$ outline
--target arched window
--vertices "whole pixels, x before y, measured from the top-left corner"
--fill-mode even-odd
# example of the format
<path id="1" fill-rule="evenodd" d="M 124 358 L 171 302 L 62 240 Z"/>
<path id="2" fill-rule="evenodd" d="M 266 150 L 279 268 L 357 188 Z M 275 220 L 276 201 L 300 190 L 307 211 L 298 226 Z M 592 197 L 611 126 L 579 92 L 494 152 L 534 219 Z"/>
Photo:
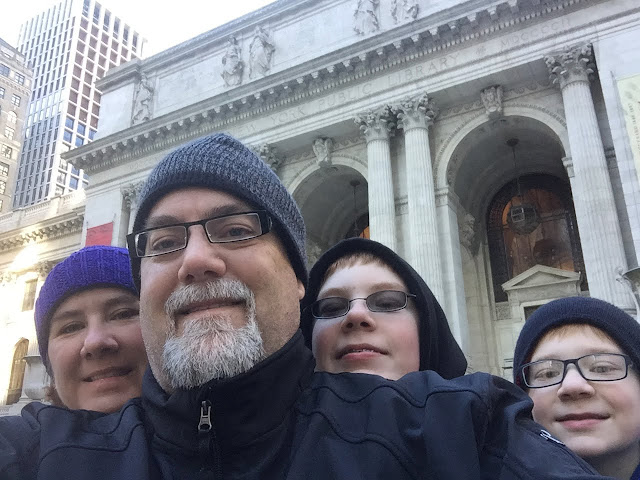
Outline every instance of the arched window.
<path id="1" fill-rule="evenodd" d="M 495 297 L 496 302 L 507 301 L 507 296 L 500 285 L 537 264 L 578 272 L 584 272 L 584 264 L 569 185 L 557 178 L 549 175 L 529 175 L 520 178 L 523 201 L 535 206 L 540 223 L 530 234 L 519 234 L 510 228 L 507 219 L 509 210 L 513 202 L 522 203 L 517 196 L 517 188 L 515 180 L 504 186 L 495 196 L 490 206 L 487 219 L 487 231 Z M 581 287 L 586 290 L 586 279 Z"/>
<path id="2" fill-rule="evenodd" d="M 10 124 L 16 124 L 17 122 L 17 115 L 15 112 L 11 111 L 7 114 L 7 122 Z"/>
<path id="3" fill-rule="evenodd" d="M 27 354 L 29 341 L 23 338 L 15 344 L 10 380 L 7 398 L 7 405 L 12 404 L 17 402 L 21 396 L 26 363 L 24 358 Z"/>

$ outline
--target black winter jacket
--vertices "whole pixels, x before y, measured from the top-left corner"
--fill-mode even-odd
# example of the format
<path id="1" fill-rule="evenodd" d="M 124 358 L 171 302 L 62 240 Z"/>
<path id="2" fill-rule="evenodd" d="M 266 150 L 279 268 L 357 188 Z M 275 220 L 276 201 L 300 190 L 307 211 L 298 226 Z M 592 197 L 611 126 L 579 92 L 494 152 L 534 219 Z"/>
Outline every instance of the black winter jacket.
<path id="1" fill-rule="evenodd" d="M 549 438 L 530 418 L 531 402 L 522 391 L 508 382 L 486 374 L 476 374 L 447 381 L 432 371 L 412 373 L 395 382 L 371 375 L 313 373 L 314 363 L 299 331 L 283 348 L 245 374 L 223 381 L 213 381 L 198 389 L 166 395 L 149 370 L 144 379 L 143 398 L 129 401 L 118 414 L 106 415 L 85 411 L 72 411 L 36 403 L 27 406 L 20 417 L 0 417 L 0 479 L 138 479 L 350 479 L 440 479 L 444 480 L 515 479 L 591 479 L 591 468 L 557 441 Z"/>

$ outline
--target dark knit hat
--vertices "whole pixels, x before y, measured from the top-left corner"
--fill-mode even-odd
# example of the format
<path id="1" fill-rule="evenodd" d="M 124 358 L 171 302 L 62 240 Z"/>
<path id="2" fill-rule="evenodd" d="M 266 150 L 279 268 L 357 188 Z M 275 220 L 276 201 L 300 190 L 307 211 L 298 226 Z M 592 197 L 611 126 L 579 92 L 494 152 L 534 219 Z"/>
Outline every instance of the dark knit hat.
<path id="1" fill-rule="evenodd" d="M 307 277 L 304 221 L 296 203 L 275 173 L 258 156 L 237 140 L 226 134 L 220 133 L 203 137 L 180 147 L 170 153 L 152 170 L 143 187 L 139 199 L 139 206 L 133 226 L 133 232 L 143 231 L 148 215 L 154 206 L 162 197 L 175 190 L 191 187 L 201 187 L 224 191 L 250 203 L 256 208 L 267 210 L 273 219 L 276 231 L 285 248 L 290 262 L 299 280 L 306 285 Z M 135 283 L 140 288 L 140 267 L 141 259 L 131 254 L 131 265 Z"/>
<path id="2" fill-rule="evenodd" d="M 367 239 L 355 237 L 341 241 L 324 253 L 312 267 L 309 277 L 309 284 L 302 305 L 301 327 L 307 346 L 311 349 L 311 344 L 314 320 L 309 307 L 317 299 L 326 272 L 331 265 L 341 258 L 355 253 L 366 252 L 378 257 L 396 273 L 405 283 L 410 293 L 416 295 L 415 302 L 419 320 L 420 370 L 432 370 L 448 380 L 465 374 L 467 362 L 461 349 L 452 334 L 445 315 L 440 305 L 420 275 L 404 260 L 392 250 L 380 243 Z"/>
<path id="3" fill-rule="evenodd" d="M 48 275 L 41 289 L 35 304 L 35 324 L 39 349 L 42 360 L 48 371 L 51 375 L 48 357 L 48 345 L 50 321 L 56 310 L 64 300 L 76 293 L 90 289 L 101 287 L 117 287 L 129 291 L 138 296 L 131 274 L 128 252 L 123 248 L 108 246 L 90 246 L 77 251 L 55 266 Z"/>
<path id="4" fill-rule="evenodd" d="M 640 368 L 640 324 L 632 317 L 617 307 L 605 301 L 588 297 L 568 297 L 550 302 L 538 308 L 526 321 L 521 331 L 516 344 L 513 363 L 513 373 L 515 383 L 525 389 L 521 376 L 521 366 L 528 362 L 539 341 L 548 331 L 561 326 L 571 324 L 587 324 L 598 328 L 606 333 L 614 339 L 622 350 L 632 359 L 633 364 Z"/>

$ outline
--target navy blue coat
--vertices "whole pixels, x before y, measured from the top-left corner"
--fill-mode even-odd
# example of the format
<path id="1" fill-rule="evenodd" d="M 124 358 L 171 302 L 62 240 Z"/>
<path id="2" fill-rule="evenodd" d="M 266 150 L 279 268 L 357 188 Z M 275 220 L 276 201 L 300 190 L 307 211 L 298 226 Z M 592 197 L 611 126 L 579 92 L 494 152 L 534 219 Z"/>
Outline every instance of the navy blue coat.
<path id="1" fill-rule="evenodd" d="M 283 348 L 245 374 L 223 381 L 213 381 L 198 389 L 166 395 L 149 370 L 144 379 L 143 398 L 129 401 L 118 414 L 105 415 L 84 411 L 72 411 L 36 403 L 26 406 L 21 417 L 0 417 L 0 479 L 10 479 L 247 479 L 365 479 L 440 479 L 444 480 L 515 479 L 552 479 L 575 480 L 593 478 L 591 468 L 561 444 L 547 436 L 530 418 L 531 402 L 522 391 L 505 380 L 479 373 L 447 381 L 430 371 L 412 373 L 395 382 L 371 375 L 313 373 L 314 363 L 299 331 Z"/>

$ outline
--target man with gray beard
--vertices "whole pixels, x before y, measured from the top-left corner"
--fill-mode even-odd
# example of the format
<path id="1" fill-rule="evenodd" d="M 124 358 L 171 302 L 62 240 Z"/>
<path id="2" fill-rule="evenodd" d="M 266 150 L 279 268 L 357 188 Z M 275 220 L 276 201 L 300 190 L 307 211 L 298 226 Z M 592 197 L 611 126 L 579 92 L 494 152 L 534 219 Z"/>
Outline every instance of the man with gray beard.
<path id="1" fill-rule="evenodd" d="M 255 299 L 250 289 L 243 283 L 236 280 L 218 279 L 202 284 L 193 284 L 180 287 L 169 296 L 165 306 L 167 315 L 170 319 L 169 330 L 162 357 L 162 367 L 173 389 L 182 388 L 187 389 L 197 387 L 213 379 L 233 377 L 248 370 L 265 357 L 265 353 L 259 329 L 256 322 Z M 223 315 L 212 313 L 206 316 L 185 321 L 183 335 L 176 335 L 177 313 L 187 305 L 205 301 L 209 298 L 226 298 L 236 301 L 244 302 L 246 306 L 246 325 L 236 328 L 232 324 L 230 320 Z"/>
<path id="2" fill-rule="evenodd" d="M 315 363 L 299 329 L 300 306 L 307 280 L 304 221 L 294 201 L 272 170 L 243 144 L 225 134 L 217 134 L 196 140 L 169 153 L 151 172 L 141 193 L 132 233 L 127 237 L 134 281 L 140 292 L 140 322 L 150 367 L 144 375 L 142 398 L 129 401 L 119 413 L 106 416 L 84 411 L 70 411 L 35 403 L 24 408 L 22 418 L 0 418 L 0 479 L 231 479 L 254 480 L 307 479 L 501 479 L 550 479 L 587 480 L 594 473 L 589 466 L 539 428 L 530 418 L 531 402 L 526 394 L 507 381 L 483 373 L 446 380 L 431 370 L 411 373 L 394 382 L 374 375 L 314 373 Z M 376 345 L 365 344 L 357 337 L 366 330 L 372 339 L 382 318 L 354 321 L 348 314 L 331 320 L 352 333 L 353 342 L 342 347 L 343 352 L 365 351 L 378 355 L 389 355 L 380 336 Z M 424 354 L 442 364 L 459 350 L 448 329 L 429 333 L 446 341 Z M 348 292 L 336 291 L 331 294 L 363 311 L 369 299 L 351 299 Z M 464 365 L 451 376 L 464 374 Z"/>

